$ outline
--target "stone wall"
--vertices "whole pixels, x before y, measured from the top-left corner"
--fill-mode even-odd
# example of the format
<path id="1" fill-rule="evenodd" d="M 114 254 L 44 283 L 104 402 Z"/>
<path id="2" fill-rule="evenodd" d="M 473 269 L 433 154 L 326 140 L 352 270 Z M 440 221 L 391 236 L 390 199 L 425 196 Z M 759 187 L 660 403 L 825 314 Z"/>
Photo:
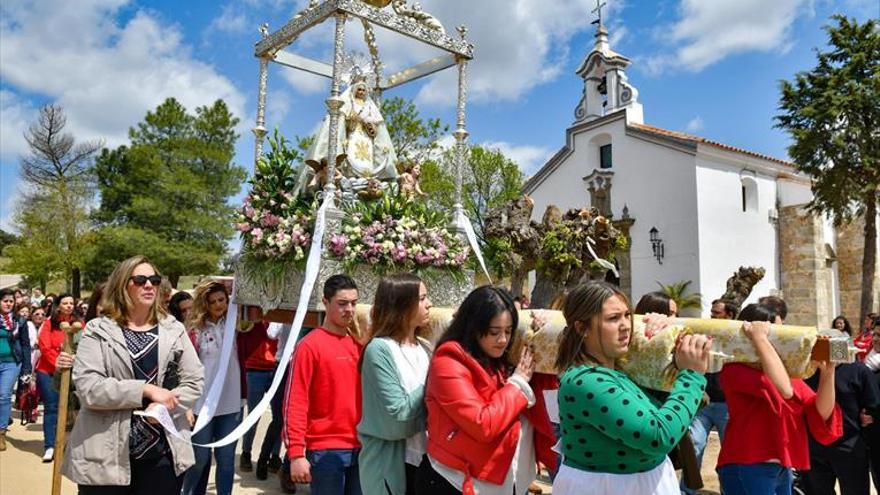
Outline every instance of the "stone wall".
<path id="1" fill-rule="evenodd" d="M 789 310 L 786 322 L 790 324 L 829 327 L 833 317 L 831 313 L 833 302 L 832 272 L 825 248 L 822 220 L 806 211 L 803 205 L 781 207 L 779 214 L 779 234 L 782 295 L 788 305 Z"/>
<path id="2" fill-rule="evenodd" d="M 862 264 L 864 248 L 864 219 L 860 219 L 849 224 L 837 228 L 836 237 L 838 265 L 838 279 L 840 295 L 840 313 L 846 316 L 855 327 L 860 317 Z M 875 287 L 872 311 L 877 312 L 880 308 L 880 269 L 875 269 Z M 880 255 L 877 260 L 880 262 Z"/>

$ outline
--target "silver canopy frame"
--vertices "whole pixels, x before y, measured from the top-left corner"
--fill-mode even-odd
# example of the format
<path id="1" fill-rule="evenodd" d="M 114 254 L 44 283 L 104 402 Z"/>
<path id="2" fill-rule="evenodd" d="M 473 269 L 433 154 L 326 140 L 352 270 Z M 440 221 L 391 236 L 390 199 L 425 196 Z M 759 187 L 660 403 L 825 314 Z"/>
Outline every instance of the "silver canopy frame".
<path id="1" fill-rule="evenodd" d="M 377 74 L 377 90 L 381 92 L 419 79 L 453 66 L 458 65 L 457 118 L 456 129 L 453 133 L 455 140 L 455 200 L 456 218 L 462 208 L 461 197 L 462 168 L 465 162 L 467 132 L 465 128 L 466 66 L 473 57 L 473 46 L 466 39 L 467 30 L 463 25 L 457 29 L 460 36 L 456 38 L 449 36 L 439 22 L 429 14 L 422 12 L 418 6 L 411 8 L 399 0 L 391 7 L 379 8 L 359 0 L 326 0 L 321 3 L 313 0 L 307 8 L 295 16 L 279 30 L 269 33 L 266 24 L 260 29 L 264 37 L 255 45 L 255 55 L 260 61 L 260 65 L 256 123 L 253 132 L 255 136 L 255 163 L 263 153 L 263 140 L 266 134 L 265 115 L 269 61 L 332 79 L 330 95 L 325 101 L 329 117 L 329 136 L 336 136 L 342 103 L 340 96 L 344 50 L 345 22 L 349 16 L 361 19 L 367 31 L 370 24 L 377 25 L 447 52 L 386 77 Z M 334 55 L 332 64 L 311 59 L 286 50 L 302 33 L 332 17 L 335 17 Z M 333 198 L 336 187 L 333 180 L 328 180 L 324 187 L 325 194 Z M 328 144 L 328 156 L 337 156 L 337 141 L 331 138 Z M 334 177 L 335 160 L 328 160 L 327 177 Z M 370 47 L 375 63 L 379 63 L 374 38 Z M 392 2 L 372 2 L 387 5 Z"/>

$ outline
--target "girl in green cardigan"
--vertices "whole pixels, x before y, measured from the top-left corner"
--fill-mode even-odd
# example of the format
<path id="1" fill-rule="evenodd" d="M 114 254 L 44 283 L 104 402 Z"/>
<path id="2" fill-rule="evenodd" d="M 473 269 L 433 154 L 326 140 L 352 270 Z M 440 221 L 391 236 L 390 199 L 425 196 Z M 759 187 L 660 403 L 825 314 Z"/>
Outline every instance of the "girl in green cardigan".
<path id="1" fill-rule="evenodd" d="M 563 311 L 567 326 L 563 332 L 556 364 L 560 374 L 558 397 L 562 433 L 561 440 L 564 460 L 552 487 L 554 495 L 637 493 L 647 495 L 679 495 L 679 483 L 667 455 L 684 434 L 694 418 L 706 384 L 703 374 L 707 369 L 711 339 L 701 335 L 684 336 L 675 351 L 674 363 L 680 370 L 667 400 L 662 405 L 654 403 L 626 375 L 615 369 L 615 361 L 628 352 L 633 326 L 629 301 L 618 288 L 603 282 L 590 282 L 579 286 L 569 293 Z M 660 315 L 655 319 L 645 319 L 650 331 L 662 330 L 669 321 Z"/>
<path id="2" fill-rule="evenodd" d="M 362 448 L 358 460 L 361 486 L 363 494 L 390 495 L 414 495 L 415 472 L 426 451 L 424 388 L 431 351 L 430 344 L 419 336 L 420 330 L 427 327 L 431 305 L 425 284 L 417 276 L 410 274 L 397 274 L 380 280 L 371 313 L 372 331 L 371 339 L 364 350 L 361 372 L 362 400 L 362 417 L 357 429 Z"/>

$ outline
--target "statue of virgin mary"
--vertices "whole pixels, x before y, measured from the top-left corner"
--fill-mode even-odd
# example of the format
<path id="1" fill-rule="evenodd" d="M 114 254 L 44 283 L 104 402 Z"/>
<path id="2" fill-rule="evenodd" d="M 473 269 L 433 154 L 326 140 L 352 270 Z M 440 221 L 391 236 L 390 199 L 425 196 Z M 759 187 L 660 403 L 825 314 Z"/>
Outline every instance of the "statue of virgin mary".
<path id="1" fill-rule="evenodd" d="M 396 165 L 397 159 L 395 150 L 380 110 L 370 96 L 365 76 L 357 74 L 341 96 L 343 102 L 337 134 L 337 152 L 336 163 L 345 177 L 353 179 L 366 179 L 395 180 L 398 176 Z M 328 114 L 322 121 L 314 135 L 316 138 L 306 156 L 306 163 L 314 170 L 320 170 L 322 161 L 327 159 L 330 135 Z"/>

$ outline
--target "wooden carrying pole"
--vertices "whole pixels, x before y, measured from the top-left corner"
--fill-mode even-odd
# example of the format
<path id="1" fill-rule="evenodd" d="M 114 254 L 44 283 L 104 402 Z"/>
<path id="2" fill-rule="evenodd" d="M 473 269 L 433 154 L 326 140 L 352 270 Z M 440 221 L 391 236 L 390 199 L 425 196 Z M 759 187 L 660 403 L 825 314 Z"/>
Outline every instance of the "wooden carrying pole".
<path id="1" fill-rule="evenodd" d="M 66 440 L 68 403 L 70 386 L 71 372 L 71 368 L 65 368 L 61 370 L 61 377 L 59 394 L 58 417 L 56 428 L 56 439 L 54 449 L 54 455 L 52 481 L 52 495 L 60 495 L 62 478 L 61 470 Z M 64 344 L 62 350 L 66 353 L 72 354 L 74 330 L 67 322 L 62 322 L 61 327 L 65 334 Z"/>

